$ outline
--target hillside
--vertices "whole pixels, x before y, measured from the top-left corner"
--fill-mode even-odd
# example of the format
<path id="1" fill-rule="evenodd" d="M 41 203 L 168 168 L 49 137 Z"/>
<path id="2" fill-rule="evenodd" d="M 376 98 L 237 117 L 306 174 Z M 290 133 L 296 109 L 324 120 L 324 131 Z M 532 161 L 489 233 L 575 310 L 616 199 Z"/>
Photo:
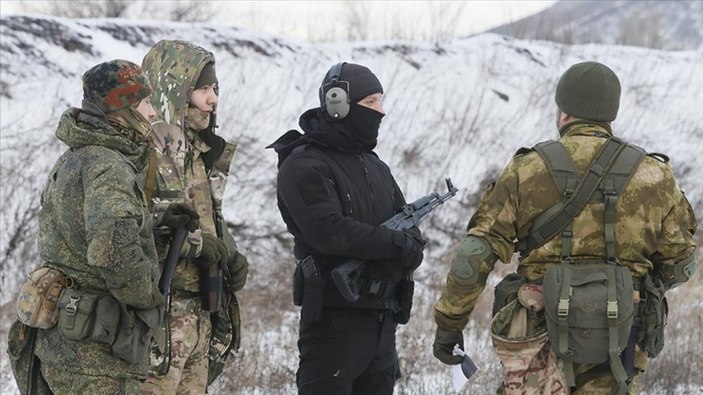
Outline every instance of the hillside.
<path id="1" fill-rule="evenodd" d="M 405 42 L 372 42 L 312 44 L 226 27 L 146 21 L 100 20 L 73 20 L 26 15 L 0 18 L 0 171 L 3 185 L 0 189 L 1 297 L 4 318 L 12 316 L 11 307 L 20 280 L 39 262 L 35 252 L 39 195 L 48 171 L 65 147 L 53 136 L 58 119 L 64 109 L 81 103 L 81 73 L 100 61 L 122 58 L 139 63 L 151 45 L 163 38 L 191 40 L 215 53 L 220 84 L 219 133 L 239 144 L 225 198 L 224 215 L 251 264 L 249 281 L 241 295 L 244 330 L 243 347 L 228 378 L 220 382 L 221 393 L 280 394 L 292 392 L 297 359 L 295 344 L 298 312 L 291 300 L 290 278 L 292 271 L 291 242 L 275 204 L 276 155 L 263 148 L 289 129 L 296 128 L 298 115 L 317 104 L 317 88 L 329 66 L 342 60 L 368 65 L 384 84 L 387 115 L 383 121 L 377 153 L 390 165 L 408 200 L 442 188 L 444 176 L 452 178 L 460 194 L 434 214 L 422 228 L 429 241 L 425 262 L 416 274 L 415 315 L 408 326 L 401 328 L 398 341 L 404 377 L 396 388 L 398 393 L 429 394 L 449 392 L 449 373 L 430 356 L 433 331 L 431 308 L 444 281 L 453 247 L 459 240 L 484 186 L 494 178 L 518 148 L 556 137 L 553 90 L 559 75 L 572 63 L 593 59 L 611 66 L 620 77 L 624 88 L 620 114 L 613 126 L 616 134 L 650 151 L 668 154 L 682 189 L 686 191 L 700 219 L 703 215 L 703 124 L 699 107 L 703 100 L 703 54 L 699 51 L 670 52 L 608 45 L 565 45 L 514 39 L 495 34 L 485 34 L 440 45 Z M 474 350 L 483 372 L 474 382 L 470 393 L 494 393 L 499 370 L 486 328 L 492 291 L 488 288 L 466 333 L 468 349 Z M 695 341 L 696 330 L 670 344 L 671 349 L 703 355 L 703 342 Z M 13 391 L 3 341 L 1 348 L 0 392 Z M 680 360 L 669 369 L 684 373 L 702 366 Z M 689 302 L 689 309 L 703 313 L 701 297 Z M 700 376 L 689 375 L 690 386 L 703 385 Z M 651 378 L 652 388 L 666 388 L 670 385 Z M 2 319 L 2 338 L 10 320 Z M 673 305 L 671 315 L 684 314 Z M 504 275 L 510 267 L 505 265 L 499 272 Z"/>
<path id="2" fill-rule="evenodd" d="M 696 49 L 703 47 L 703 2 L 686 0 L 669 1 L 665 0 L 629 0 L 607 1 L 563 0 L 536 14 L 490 30 L 491 32 L 523 39 L 537 39 L 572 44 L 599 43 L 628 45 L 670 50 Z"/>

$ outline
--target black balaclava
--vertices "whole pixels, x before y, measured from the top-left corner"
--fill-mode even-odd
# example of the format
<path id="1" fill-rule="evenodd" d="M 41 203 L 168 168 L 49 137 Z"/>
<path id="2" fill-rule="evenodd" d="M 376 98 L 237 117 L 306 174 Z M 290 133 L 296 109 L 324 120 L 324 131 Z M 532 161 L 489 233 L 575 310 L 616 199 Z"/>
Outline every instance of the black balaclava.
<path id="1" fill-rule="evenodd" d="M 376 146 L 381 122 L 385 114 L 379 112 L 370 108 L 361 105 L 353 102 L 350 106 L 350 110 L 345 120 L 352 130 L 355 140 L 362 145 L 363 148 L 370 150 Z"/>

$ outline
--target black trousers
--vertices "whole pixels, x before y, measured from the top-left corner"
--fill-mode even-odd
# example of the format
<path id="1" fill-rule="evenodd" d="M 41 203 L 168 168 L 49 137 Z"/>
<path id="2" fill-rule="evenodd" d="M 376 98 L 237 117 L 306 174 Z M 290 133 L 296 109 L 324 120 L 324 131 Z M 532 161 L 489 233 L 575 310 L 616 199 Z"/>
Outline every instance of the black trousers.
<path id="1" fill-rule="evenodd" d="M 357 394 L 379 395 L 392 394 L 396 379 L 399 375 L 398 360 L 395 345 L 395 331 L 397 325 L 391 312 L 378 310 L 358 309 L 323 308 L 321 320 L 300 329 L 298 344 L 300 360 L 296 379 L 300 395 L 327 395 L 331 394 L 348 395 Z"/>

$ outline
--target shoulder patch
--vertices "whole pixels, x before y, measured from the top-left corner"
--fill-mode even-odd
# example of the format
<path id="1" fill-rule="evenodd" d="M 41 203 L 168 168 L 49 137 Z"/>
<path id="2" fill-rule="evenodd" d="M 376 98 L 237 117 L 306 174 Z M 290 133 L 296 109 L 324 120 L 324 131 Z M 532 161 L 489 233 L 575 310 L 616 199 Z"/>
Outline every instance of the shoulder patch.
<path id="1" fill-rule="evenodd" d="M 651 157 L 663 163 L 668 163 L 670 159 L 667 155 L 661 153 L 651 152 L 652 153 L 647 153 L 647 156 Z"/>
<path id="2" fill-rule="evenodd" d="M 525 147 L 520 147 L 522 148 L 518 149 L 514 155 L 514 157 L 519 157 L 524 155 L 534 150 L 533 148 Z"/>

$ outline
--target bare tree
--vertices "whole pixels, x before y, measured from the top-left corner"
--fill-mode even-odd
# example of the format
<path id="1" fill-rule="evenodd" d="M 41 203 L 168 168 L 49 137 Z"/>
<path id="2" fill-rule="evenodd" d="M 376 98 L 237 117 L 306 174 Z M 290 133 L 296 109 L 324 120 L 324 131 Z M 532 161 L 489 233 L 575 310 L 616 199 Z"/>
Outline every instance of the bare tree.
<path id="1" fill-rule="evenodd" d="M 429 1 L 427 4 L 429 12 L 430 24 L 431 28 L 430 35 L 430 40 L 437 42 L 445 41 L 455 36 L 458 22 L 463 14 L 466 2 L 437 2 Z"/>
<path id="2" fill-rule="evenodd" d="M 123 17 L 132 3 L 124 0 L 104 0 L 100 1 L 82 0 L 58 0 L 54 1 L 25 2 L 21 5 L 25 11 L 43 13 L 56 16 L 72 18 L 92 18 L 105 17 L 114 18 Z"/>
<path id="3" fill-rule="evenodd" d="M 23 10 L 30 12 L 34 12 L 69 18 L 128 18 L 157 15 L 159 19 L 166 19 L 174 21 L 201 22 L 212 19 L 216 15 L 216 10 L 212 3 L 202 0 L 154 1 L 136 0 L 138 1 L 114 0 L 58 0 L 54 1 L 23 2 Z"/>
<path id="4" fill-rule="evenodd" d="M 349 0 L 344 2 L 345 8 L 345 13 L 347 24 L 347 39 L 351 41 L 359 40 L 360 41 L 366 41 L 369 37 L 369 28 L 370 12 L 363 2 Z"/>

